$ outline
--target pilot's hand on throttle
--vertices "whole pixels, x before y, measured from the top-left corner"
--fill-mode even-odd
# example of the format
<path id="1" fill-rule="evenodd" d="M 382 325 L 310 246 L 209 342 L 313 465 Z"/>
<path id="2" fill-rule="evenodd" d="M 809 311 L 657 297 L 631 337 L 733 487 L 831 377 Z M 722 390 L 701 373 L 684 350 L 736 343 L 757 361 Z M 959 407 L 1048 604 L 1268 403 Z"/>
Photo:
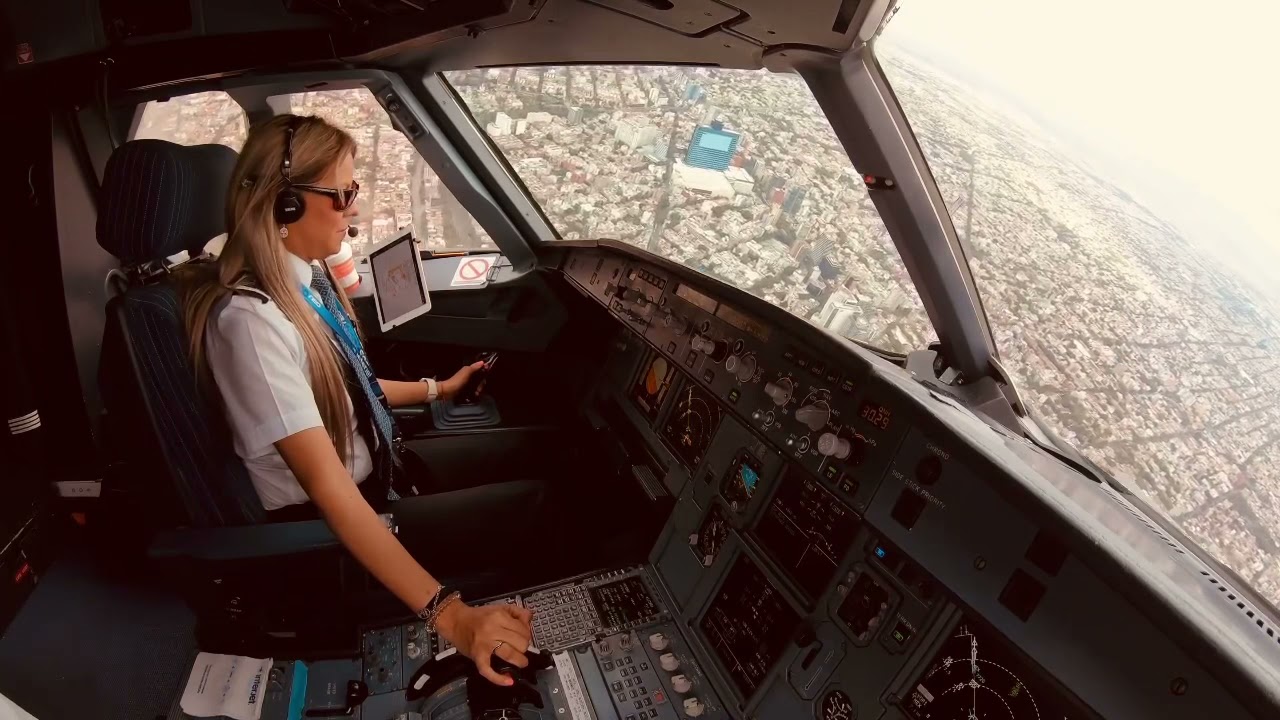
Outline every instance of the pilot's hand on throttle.
<path id="1" fill-rule="evenodd" d="M 514 683 L 511 678 L 494 670 L 492 666 L 492 656 L 497 656 L 519 668 L 527 667 L 528 661 L 524 653 L 528 650 L 531 640 L 531 612 L 519 607 L 503 605 L 472 607 L 459 602 L 448 607 L 437 622 L 438 631 L 463 654 L 475 663 L 481 675 L 495 684 L 509 686 Z"/>
<path id="2" fill-rule="evenodd" d="M 440 382 L 440 390 L 444 399 L 454 398 L 467 384 L 473 374 L 485 366 L 483 361 L 476 361 L 459 369 L 455 374 L 446 380 Z"/>

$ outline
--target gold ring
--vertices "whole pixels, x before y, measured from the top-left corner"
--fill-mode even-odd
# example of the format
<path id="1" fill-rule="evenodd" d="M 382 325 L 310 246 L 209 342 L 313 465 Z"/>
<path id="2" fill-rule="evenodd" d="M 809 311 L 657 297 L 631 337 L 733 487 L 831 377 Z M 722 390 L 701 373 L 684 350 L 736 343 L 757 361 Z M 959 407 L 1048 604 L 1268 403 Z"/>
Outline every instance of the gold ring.
<path id="1" fill-rule="evenodd" d="M 499 640 L 495 645 L 492 652 L 495 653 L 503 646 L 507 643 L 504 641 Z"/>

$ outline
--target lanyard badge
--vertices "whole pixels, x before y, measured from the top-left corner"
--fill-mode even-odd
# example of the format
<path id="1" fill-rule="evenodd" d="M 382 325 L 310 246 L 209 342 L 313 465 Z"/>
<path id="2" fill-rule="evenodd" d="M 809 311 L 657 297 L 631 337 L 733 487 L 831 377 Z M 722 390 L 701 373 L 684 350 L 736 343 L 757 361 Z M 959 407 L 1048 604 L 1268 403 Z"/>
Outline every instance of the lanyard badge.
<path id="1" fill-rule="evenodd" d="M 353 324 L 344 312 L 340 310 L 338 317 L 326 307 L 308 286 L 302 284 L 301 289 L 303 297 L 331 329 L 338 341 L 346 347 L 348 353 L 358 365 L 356 369 L 365 373 L 373 390 L 380 398 L 383 394 L 380 386 L 364 352 L 361 340 Z"/>

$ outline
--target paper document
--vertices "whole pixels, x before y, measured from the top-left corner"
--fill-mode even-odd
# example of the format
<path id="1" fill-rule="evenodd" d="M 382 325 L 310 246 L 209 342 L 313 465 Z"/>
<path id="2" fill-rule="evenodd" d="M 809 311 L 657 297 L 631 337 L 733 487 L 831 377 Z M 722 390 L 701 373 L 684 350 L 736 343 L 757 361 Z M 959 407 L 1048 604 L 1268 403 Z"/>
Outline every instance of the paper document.
<path id="1" fill-rule="evenodd" d="M 261 659 L 202 652 L 198 654 L 180 701 L 180 707 L 186 714 L 196 717 L 225 716 L 234 720 L 259 720 L 266 695 L 268 676 L 273 661 L 269 658 Z"/>

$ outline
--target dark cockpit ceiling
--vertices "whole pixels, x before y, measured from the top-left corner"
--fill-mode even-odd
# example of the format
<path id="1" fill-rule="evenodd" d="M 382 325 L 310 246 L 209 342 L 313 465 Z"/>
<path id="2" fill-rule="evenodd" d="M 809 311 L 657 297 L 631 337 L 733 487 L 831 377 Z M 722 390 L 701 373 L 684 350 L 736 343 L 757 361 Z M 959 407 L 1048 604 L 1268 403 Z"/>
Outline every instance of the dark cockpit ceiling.
<path id="1" fill-rule="evenodd" d="M 100 6 L 73 2 L 7 3 L 5 12 L 17 53 L 4 56 L 4 70 L 45 77 L 51 71 L 73 82 L 99 76 L 102 62 L 110 62 L 110 88 L 121 90 L 270 69 L 323 65 L 419 67 L 426 71 L 551 63 L 678 63 L 740 68 L 786 66 L 808 52 L 837 56 L 873 36 L 894 3 L 890 0 L 799 0 L 791 2 L 764 0 L 681 0 L 439 0 L 414 4 L 397 0 L 294 0 L 278 3 L 208 1 L 191 3 L 190 13 L 155 11 L 145 3 L 102 2 Z"/>

